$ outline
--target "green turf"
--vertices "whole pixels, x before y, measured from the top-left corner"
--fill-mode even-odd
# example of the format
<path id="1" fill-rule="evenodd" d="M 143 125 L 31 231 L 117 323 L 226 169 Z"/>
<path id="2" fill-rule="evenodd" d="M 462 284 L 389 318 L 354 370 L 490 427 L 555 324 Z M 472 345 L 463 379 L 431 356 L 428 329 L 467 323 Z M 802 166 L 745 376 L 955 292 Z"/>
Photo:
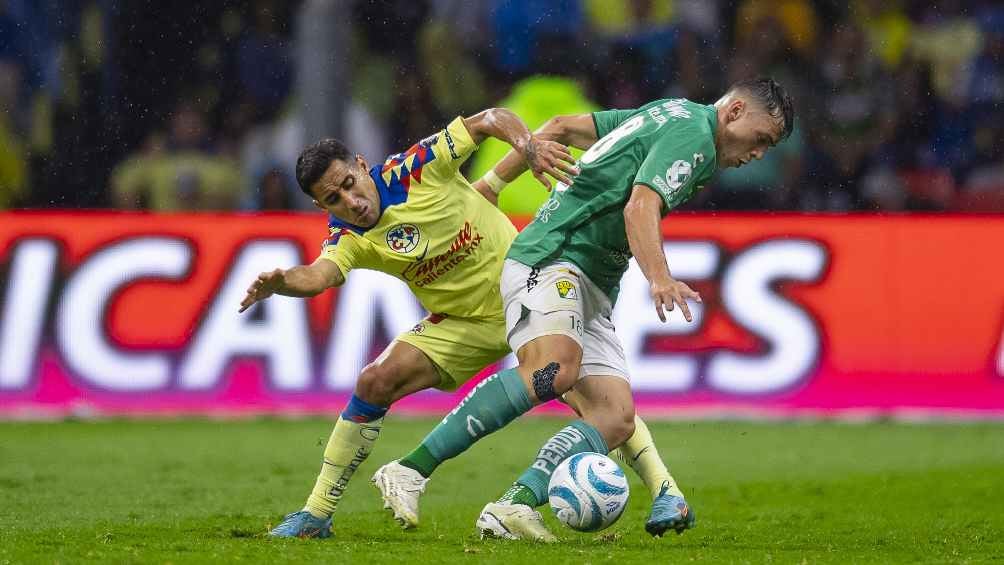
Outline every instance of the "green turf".
<path id="1" fill-rule="evenodd" d="M 498 495 L 529 461 L 537 446 L 563 424 L 555 420 L 526 420 L 481 442 L 472 451 L 440 468 L 423 499 L 422 527 L 402 533 L 383 510 L 368 478 L 378 465 L 404 453 L 434 424 L 429 420 L 393 420 L 388 424 L 373 456 L 360 470 L 336 516 L 334 539 L 270 541 L 261 535 L 285 513 L 300 508 L 313 482 L 331 421 L 169 421 L 30 424 L 0 422 L 0 563 L 38 562 L 199 563 L 214 561 L 329 563 L 602 563 L 747 562 L 814 563 L 1004 562 L 1004 425 L 672 423 L 651 425 L 658 442 L 698 515 L 698 530 L 651 540 L 641 527 L 648 510 L 648 495 L 633 475 L 630 508 L 617 524 L 600 535 L 577 534 L 546 518 L 563 543 L 555 546 L 479 541 L 472 525 L 483 503 Z"/>

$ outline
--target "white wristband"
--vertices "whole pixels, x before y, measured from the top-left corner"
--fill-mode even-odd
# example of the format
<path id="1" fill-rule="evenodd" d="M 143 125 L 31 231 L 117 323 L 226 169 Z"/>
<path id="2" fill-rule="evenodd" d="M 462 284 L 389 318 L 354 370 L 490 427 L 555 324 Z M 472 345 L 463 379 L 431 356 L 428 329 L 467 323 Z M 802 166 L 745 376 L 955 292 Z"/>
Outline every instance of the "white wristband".
<path id="1" fill-rule="evenodd" d="M 497 195 L 506 187 L 508 183 L 495 173 L 494 169 L 491 169 L 485 173 L 482 179 L 489 187 L 492 192 Z"/>

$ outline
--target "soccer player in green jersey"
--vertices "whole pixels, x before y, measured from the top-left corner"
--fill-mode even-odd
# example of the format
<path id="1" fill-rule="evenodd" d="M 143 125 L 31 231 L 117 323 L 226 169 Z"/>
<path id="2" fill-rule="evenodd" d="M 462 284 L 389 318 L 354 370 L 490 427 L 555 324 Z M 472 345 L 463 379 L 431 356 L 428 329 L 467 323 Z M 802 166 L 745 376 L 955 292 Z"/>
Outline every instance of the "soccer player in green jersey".
<path id="1" fill-rule="evenodd" d="M 704 185 L 719 167 L 737 167 L 761 156 L 791 133 L 793 118 L 792 100 L 775 80 L 765 78 L 737 82 L 712 106 L 681 99 L 658 100 L 637 109 L 607 111 L 552 119 L 537 134 L 587 150 L 579 160 L 580 172 L 571 184 L 559 183 L 529 226 L 515 238 L 502 270 L 501 285 L 508 341 L 520 365 L 497 375 L 505 394 L 476 387 L 412 452 L 393 465 L 409 466 L 428 478 L 437 466 L 535 406 L 562 396 L 576 406 L 581 417 L 546 441 L 533 462 L 497 502 L 486 504 L 475 524 L 483 536 L 554 541 L 534 507 L 546 503 L 549 475 L 562 460 L 582 451 L 605 453 L 623 444 L 634 432 L 634 407 L 624 353 L 610 319 L 622 277 L 633 255 L 650 284 L 650 293 L 660 321 L 678 305 L 688 323 L 692 319 L 687 302 L 701 297 L 686 284 L 672 277 L 663 249 L 659 220 Z M 694 513 L 671 480 L 658 492 L 646 529 L 657 536 L 670 529 L 680 532 L 694 525 Z M 525 170 L 517 155 L 509 154 L 482 180 L 496 189 Z"/>

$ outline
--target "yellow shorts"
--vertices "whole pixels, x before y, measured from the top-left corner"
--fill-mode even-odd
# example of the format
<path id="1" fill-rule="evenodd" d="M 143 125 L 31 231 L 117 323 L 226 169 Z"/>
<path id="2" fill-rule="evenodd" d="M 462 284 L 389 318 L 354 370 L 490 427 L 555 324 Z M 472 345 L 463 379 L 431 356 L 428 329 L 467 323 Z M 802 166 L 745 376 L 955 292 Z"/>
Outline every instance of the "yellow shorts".
<path id="1" fill-rule="evenodd" d="M 397 336 L 396 340 L 413 345 L 429 357 L 437 367 L 442 378 L 438 389 L 448 391 L 456 389 L 487 366 L 500 360 L 510 352 L 506 337 L 505 317 L 500 311 L 496 317 L 456 317 L 439 314 L 430 314 L 409 331 Z"/>

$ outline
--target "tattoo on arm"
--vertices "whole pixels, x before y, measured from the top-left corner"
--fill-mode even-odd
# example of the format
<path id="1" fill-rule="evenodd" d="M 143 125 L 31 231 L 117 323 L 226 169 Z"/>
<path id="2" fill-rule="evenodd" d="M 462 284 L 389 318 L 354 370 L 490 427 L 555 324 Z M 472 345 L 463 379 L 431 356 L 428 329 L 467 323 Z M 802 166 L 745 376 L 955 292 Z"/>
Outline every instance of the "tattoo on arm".
<path id="1" fill-rule="evenodd" d="M 537 157 L 537 148 L 535 140 L 532 137 L 527 144 L 526 151 L 527 161 L 536 161 Z"/>

